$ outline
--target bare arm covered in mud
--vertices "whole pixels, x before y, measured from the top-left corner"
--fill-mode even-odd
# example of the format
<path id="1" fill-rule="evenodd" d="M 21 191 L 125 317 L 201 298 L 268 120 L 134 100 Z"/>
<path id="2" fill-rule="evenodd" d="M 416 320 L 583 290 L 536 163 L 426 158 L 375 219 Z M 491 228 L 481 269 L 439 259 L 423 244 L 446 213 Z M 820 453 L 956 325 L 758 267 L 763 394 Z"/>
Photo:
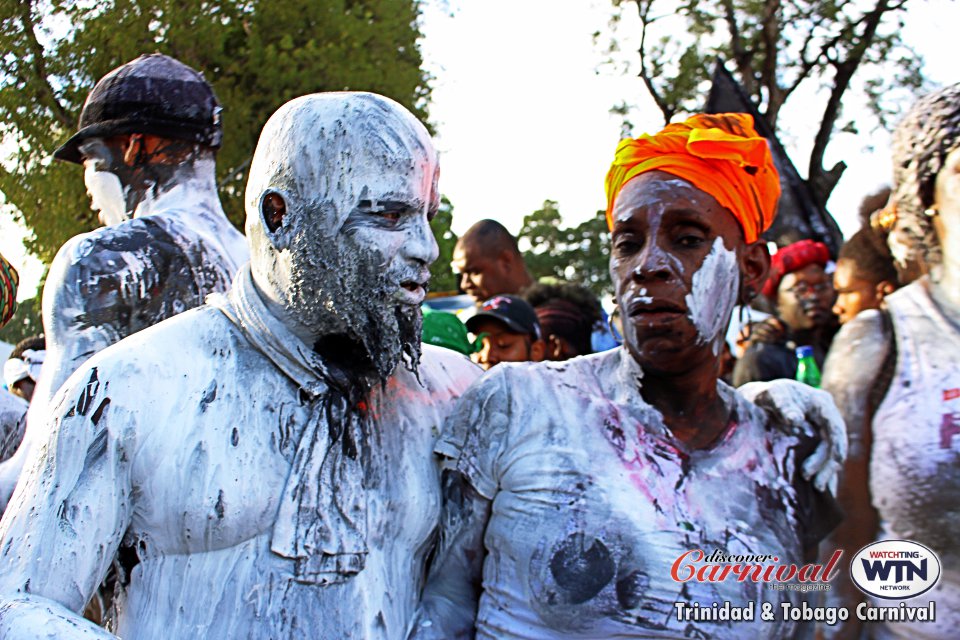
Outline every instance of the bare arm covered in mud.
<path id="1" fill-rule="evenodd" d="M 132 454 L 130 441 L 111 424 L 109 401 L 94 369 L 74 379 L 55 400 L 49 439 L 37 443 L 28 460 L 25 472 L 0 527 L 0 560 L 5 568 L 0 574 L 0 636 L 9 640 L 45 638 L 110 638 L 114 637 L 78 615 L 105 575 L 131 518 L 132 504 L 130 473 Z"/>
<path id="2" fill-rule="evenodd" d="M 883 324 L 880 312 L 872 310 L 863 312 L 853 320 L 845 324 L 835 338 L 825 364 L 822 387 L 832 395 L 846 422 L 849 435 L 850 453 L 844 466 L 837 496 L 846 518 L 829 538 L 825 547 L 827 556 L 836 548 L 844 549 L 847 557 L 875 539 L 879 526 L 879 517 L 871 502 L 869 487 L 869 470 L 872 441 L 870 424 L 875 407 L 870 406 L 872 392 L 891 346 L 891 338 Z M 836 599 L 831 605 L 853 607 L 865 597 L 854 585 L 846 573 L 840 572 L 830 599 Z M 851 618 L 832 637 L 839 638 L 859 638 L 859 621 Z"/>
<path id="3" fill-rule="evenodd" d="M 469 483 L 466 477 L 456 469 L 448 468 L 443 471 L 441 483 L 444 503 L 442 510 L 440 535 L 420 606 L 418 608 L 408 636 L 409 640 L 452 640 L 473 638 L 478 602 L 482 586 L 482 571 L 485 554 L 483 536 L 491 512 L 491 501 L 481 496 Z"/>

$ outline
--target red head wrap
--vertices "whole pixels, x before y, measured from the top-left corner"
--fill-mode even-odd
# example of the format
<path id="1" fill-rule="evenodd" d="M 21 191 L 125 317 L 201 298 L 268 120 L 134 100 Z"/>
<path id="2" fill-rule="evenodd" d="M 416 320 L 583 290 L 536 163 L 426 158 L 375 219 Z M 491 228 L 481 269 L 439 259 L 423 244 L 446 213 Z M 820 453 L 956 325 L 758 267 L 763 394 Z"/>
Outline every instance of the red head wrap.
<path id="1" fill-rule="evenodd" d="M 782 248 L 772 257 L 770 270 L 762 291 L 764 295 L 771 298 L 775 296 L 783 277 L 788 274 L 802 269 L 811 264 L 817 264 L 824 268 L 830 259 L 829 249 L 825 244 L 808 239 L 804 239 Z"/>
<path id="2" fill-rule="evenodd" d="M 612 212 L 615 200 L 624 184 L 632 178 L 645 172 L 659 170 L 683 179 L 712 196 L 738 220 L 748 243 L 754 242 L 771 224 L 775 215 L 780 192 L 779 176 L 772 159 L 767 141 L 755 131 L 751 115 L 739 113 L 696 115 L 683 122 L 668 125 L 657 135 L 643 135 L 636 139 L 621 140 L 606 179 L 608 227 L 613 228 Z"/>

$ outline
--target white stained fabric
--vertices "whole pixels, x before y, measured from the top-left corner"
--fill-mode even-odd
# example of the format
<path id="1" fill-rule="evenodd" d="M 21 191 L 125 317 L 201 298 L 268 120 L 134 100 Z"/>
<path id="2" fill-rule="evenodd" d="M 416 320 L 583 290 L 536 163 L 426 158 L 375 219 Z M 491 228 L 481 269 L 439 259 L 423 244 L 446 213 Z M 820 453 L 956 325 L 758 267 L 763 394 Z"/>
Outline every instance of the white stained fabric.
<path id="1" fill-rule="evenodd" d="M 940 582 L 932 591 L 907 601 L 908 606 L 924 606 L 931 601 L 936 601 L 936 622 L 888 623 L 883 636 L 916 639 L 955 637 L 960 626 L 960 497 L 960 326 L 946 316 L 931 297 L 929 279 L 925 277 L 884 298 L 896 333 L 897 364 L 888 392 L 875 413 L 872 424 L 873 438 L 870 471 L 870 486 L 873 504 L 881 517 L 881 539 L 909 539 L 928 546 L 939 555 L 944 572 Z M 898 607 L 900 601 L 878 601 L 874 604 Z"/>
<path id="2" fill-rule="evenodd" d="M 208 306 L 187 312 L 134 335 L 96 355 L 65 383 L 54 406 L 56 457 L 46 457 L 39 446 L 37 465 L 30 465 L 0 528 L 0 595 L 8 599 L 29 582 L 31 598 L 82 609 L 81 597 L 95 589 L 116 549 L 105 542 L 119 535 L 138 560 L 120 600 L 115 633 L 126 640 L 217 639 L 394 640 L 406 630 L 418 599 L 440 503 L 438 472 L 432 452 L 441 423 L 455 399 L 480 371 L 464 357 L 449 350 L 425 347 L 418 378 L 401 365 L 383 388 L 376 386 L 369 403 L 379 426 L 368 444 L 369 465 L 365 468 L 367 557 L 363 570 L 341 583 L 320 586 L 299 581 L 295 561 L 270 550 L 280 503 L 310 408 L 296 379 L 256 347 L 220 310 Z M 53 608 L 42 606 L 27 623 L 27 634 L 4 636 L 34 638 L 50 625 Z M 0 607 L 0 629 L 20 610 Z M 70 528 L 65 530 L 61 506 L 69 498 Z"/>
<path id="3" fill-rule="evenodd" d="M 734 418 L 717 443 L 709 449 L 690 451 L 670 434 L 659 415 L 639 394 L 640 370 L 623 348 L 559 363 L 497 366 L 468 391 L 449 420 L 436 451 L 455 460 L 476 490 L 494 502 L 485 535 L 484 591 L 479 606 L 476 637 L 490 639 L 558 640 L 562 638 L 663 638 L 696 637 L 736 640 L 755 634 L 764 638 L 794 638 L 797 630 L 793 623 L 759 621 L 761 603 L 797 602 L 796 591 L 777 591 L 755 582 L 678 583 L 671 578 L 671 565 L 687 549 L 720 550 L 726 554 L 773 554 L 781 564 L 803 564 L 792 483 L 797 472 L 792 451 L 798 439 L 766 429 L 763 413 L 723 383 L 718 383 L 721 396 L 732 405 Z M 756 623 L 677 621 L 676 602 L 686 602 L 708 607 L 727 601 L 733 606 L 755 605 Z"/>

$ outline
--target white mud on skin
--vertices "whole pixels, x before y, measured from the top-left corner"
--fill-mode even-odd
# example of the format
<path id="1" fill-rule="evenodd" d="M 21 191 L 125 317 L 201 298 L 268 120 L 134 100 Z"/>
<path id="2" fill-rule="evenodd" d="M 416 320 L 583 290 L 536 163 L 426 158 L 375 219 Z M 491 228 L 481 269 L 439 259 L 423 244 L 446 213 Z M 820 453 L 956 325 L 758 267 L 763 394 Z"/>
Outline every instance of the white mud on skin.
<path id="1" fill-rule="evenodd" d="M 728 325 L 731 312 L 736 301 L 739 285 L 739 272 L 735 251 L 726 249 L 722 239 L 718 236 L 700 268 L 693 276 L 691 293 L 686 296 L 685 300 L 690 318 L 698 332 L 698 344 L 712 343 L 713 353 L 717 356 Z"/>

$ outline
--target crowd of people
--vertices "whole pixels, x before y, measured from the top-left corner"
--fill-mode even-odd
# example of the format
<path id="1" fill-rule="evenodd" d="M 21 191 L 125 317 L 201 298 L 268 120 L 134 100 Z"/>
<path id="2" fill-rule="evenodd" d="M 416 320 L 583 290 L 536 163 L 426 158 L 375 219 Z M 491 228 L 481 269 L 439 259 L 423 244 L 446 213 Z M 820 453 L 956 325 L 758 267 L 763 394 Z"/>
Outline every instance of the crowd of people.
<path id="1" fill-rule="evenodd" d="M 439 638 L 811 638 L 818 633 L 841 637 L 948 638 L 960 621 L 960 583 L 955 573 L 960 413 L 960 84 L 923 98 L 897 130 L 891 191 L 864 201 L 863 226 L 834 257 L 825 244 L 806 239 L 770 254 L 763 236 L 776 216 L 781 183 L 768 146 L 748 114 L 700 114 L 617 145 L 606 183 L 614 309 L 609 316 L 594 293 L 577 283 L 534 279 L 513 236 L 496 220 L 482 220 L 460 236 L 451 259 L 469 307 L 454 315 L 428 306 L 429 266 L 439 255 L 429 224 L 439 207 L 439 159 L 426 127 L 389 98 L 361 91 L 311 94 L 286 102 L 266 122 L 249 166 L 243 235 L 228 223 L 216 195 L 215 153 L 223 137 L 216 95 L 200 73 L 169 57 L 152 53 L 112 70 L 90 91 L 76 133 L 54 155 L 78 165 L 103 227 L 67 241 L 54 259 L 42 296 L 44 335 L 18 344 L 3 370 L 8 392 L 0 412 L 0 638 Z M 939 603 L 937 622 L 859 626 L 856 619 L 825 629 L 787 617 L 736 622 L 678 611 L 723 602 L 742 608 L 816 602 L 798 589 L 764 589 L 754 581 L 678 581 L 670 576 L 675 559 L 697 549 L 802 565 L 885 538 L 913 538 L 940 553 L 946 577 L 924 598 Z M 1 284 L 4 321 L 14 312 L 16 272 L 3 261 Z M 864 598 L 841 574 L 829 599 L 850 607 Z M 824 391 L 797 375 L 804 366 L 822 370 Z"/>

